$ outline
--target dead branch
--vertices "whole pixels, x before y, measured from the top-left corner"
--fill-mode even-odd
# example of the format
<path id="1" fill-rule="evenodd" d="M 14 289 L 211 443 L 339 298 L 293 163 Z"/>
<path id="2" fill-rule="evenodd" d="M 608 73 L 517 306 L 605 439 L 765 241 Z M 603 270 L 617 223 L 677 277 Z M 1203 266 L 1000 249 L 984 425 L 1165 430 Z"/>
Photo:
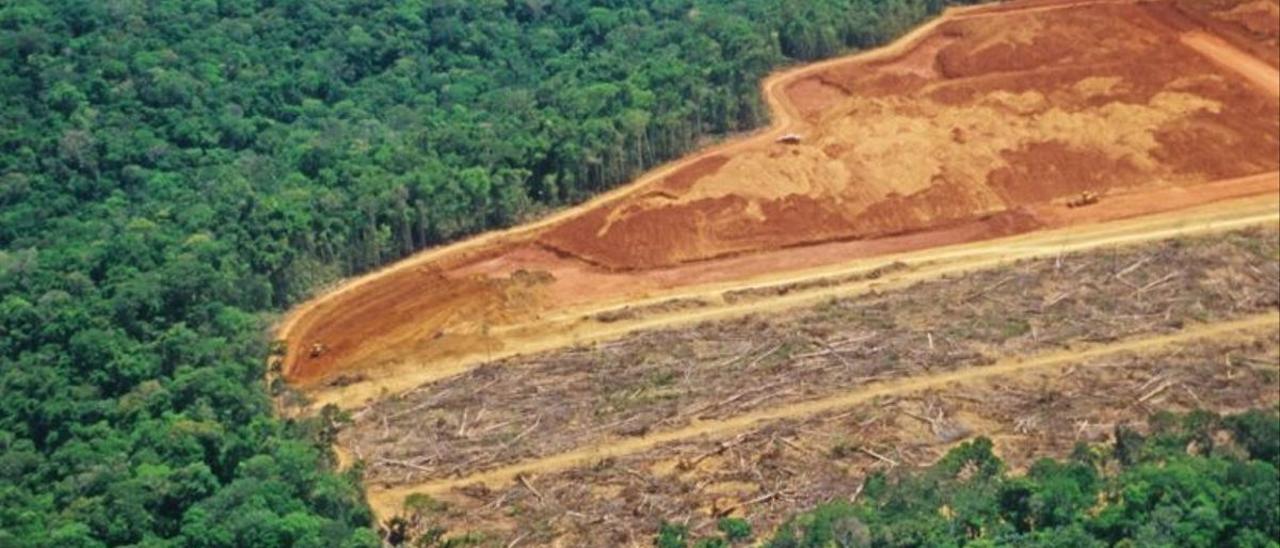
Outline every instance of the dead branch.
<path id="1" fill-rule="evenodd" d="M 485 505 L 485 508 L 492 509 L 496 509 L 502 506 L 503 503 L 508 499 L 510 495 L 510 491 L 504 491 L 500 496 L 494 499 L 494 501 L 489 503 Z"/>
<path id="2" fill-rule="evenodd" d="M 1165 376 L 1164 371 L 1155 375 L 1150 378 L 1135 390 L 1135 392 L 1142 392 L 1148 388 L 1148 387 L 1153 385 L 1164 379 Z"/>
<path id="3" fill-rule="evenodd" d="M 508 425 L 515 421 L 511 420 L 506 420 L 485 427 L 478 430 L 474 430 L 470 433 L 475 434 L 481 434 L 486 433 L 491 431 Z"/>
<path id="4" fill-rule="evenodd" d="M 496 451 L 491 456 L 495 459 L 504 452 L 522 439 L 539 426 L 541 419 L 541 415 L 537 415 L 535 422 L 515 437 L 503 445 Z"/>
<path id="5" fill-rule="evenodd" d="M 866 484 L 865 478 L 859 485 L 855 491 L 849 498 L 849 502 L 852 504 L 857 502 L 857 500 L 864 489 Z"/>
<path id="6" fill-rule="evenodd" d="M 1166 380 L 1158 386 L 1137 400 L 1137 403 L 1143 403 L 1168 389 L 1174 382 Z"/>
<path id="7" fill-rule="evenodd" d="M 1007 276 L 1001 280 L 975 293 L 969 295 L 960 300 L 962 302 L 968 302 L 973 300 L 999 288 L 1015 278 L 1015 276 Z"/>
<path id="8" fill-rule="evenodd" d="M 848 350 L 839 350 L 842 348 L 859 342 L 863 342 L 873 338 L 877 335 L 873 333 L 869 335 L 854 338 L 834 343 L 828 344 L 822 343 L 825 349 L 811 352 L 793 355 L 792 357 L 796 359 L 803 359 L 828 355 L 834 352 L 851 352 Z"/>
<path id="9" fill-rule="evenodd" d="M 812 452 L 806 449 L 794 442 L 786 438 L 776 438 L 784 444 L 804 454 L 812 454 Z"/>
<path id="10" fill-rule="evenodd" d="M 759 397 L 745 403 L 737 407 L 739 409 L 748 409 L 753 407 L 766 400 L 791 394 L 797 391 L 793 389 L 788 389 L 775 392 L 766 393 Z"/>
<path id="11" fill-rule="evenodd" d="M 521 484 L 527 489 L 535 495 L 540 502 L 544 502 L 544 497 L 532 484 L 526 477 L 524 474 L 518 474 L 516 477 Z"/>
<path id="12" fill-rule="evenodd" d="M 1155 281 L 1151 282 L 1140 288 L 1134 293 L 1136 295 L 1141 294 L 1147 291 L 1165 283 L 1179 276 L 1180 272 L 1173 272 Z"/>
<path id="13" fill-rule="evenodd" d="M 466 427 L 468 409 L 464 408 L 462 411 L 457 432 L 457 437 L 465 437 L 465 425 Z"/>
<path id="14" fill-rule="evenodd" d="M 1180 385 L 1197 403 L 1197 407 L 1204 407 L 1204 403 L 1198 395 L 1189 387 L 1184 384 Z"/>
<path id="15" fill-rule="evenodd" d="M 770 356 L 779 350 L 783 345 L 780 343 L 773 347 L 773 348 L 757 357 L 747 364 L 745 368 L 749 369 L 753 367 L 761 361 Z"/>
<path id="16" fill-rule="evenodd" d="M 416 464 L 412 462 L 402 460 L 382 458 L 374 460 L 374 464 L 381 464 L 397 466 L 416 470 L 429 473 L 435 472 L 435 470 L 427 467 Z"/>
<path id="17" fill-rule="evenodd" d="M 513 539 L 513 540 L 506 545 L 506 548 L 513 548 L 517 546 L 522 540 L 528 536 L 528 532 L 521 534 Z"/>
<path id="18" fill-rule="evenodd" d="M 690 470 L 694 468 L 702 461 L 712 456 L 720 454 L 730 448 L 743 442 L 746 438 L 746 434 L 741 434 L 734 439 L 720 442 L 715 448 L 702 454 L 690 461 L 682 460 L 678 465 L 681 470 Z"/>
<path id="19" fill-rule="evenodd" d="M 714 512 L 715 517 L 719 518 L 727 516 L 735 510 L 747 506 L 769 500 L 779 496 L 780 492 L 770 492 L 750 500 L 731 505 L 723 509 L 720 509 Z"/>
<path id="20" fill-rule="evenodd" d="M 1042 312 L 1048 309 L 1061 302 L 1072 295 L 1075 292 L 1068 290 L 1070 291 L 1064 291 L 1052 298 L 1039 308 Z"/>
<path id="21" fill-rule="evenodd" d="M 445 389 L 419 404 L 412 407 L 392 414 L 386 417 L 390 420 L 394 420 L 400 417 L 417 411 L 436 404 L 446 395 L 451 392 L 451 389 Z"/>
<path id="22" fill-rule="evenodd" d="M 853 369 L 853 365 L 839 352 L 834 347 L 821 340 L 816 341 L 828 351 L 828 355 L 832 355 L 848 369 Z"/>
<path id="23" fill-rule="evenodd" d="M 904 410 L 900 410 L 903 414 L 926 423 L 930 426 L 931 431 L 936 435 L 940 428 L 938 419 L 928 417 L 920 415 Z"/>
<path id="24" fill-rule="evenodd" d="M 873 451 L 865 447 L 860 446 L 858 449 L 860 452 L 889 464 L 890 466 L 895 467 L 899 465 L 898 462 Z"/>
<path id="25" fill-rule="evenodd" d="M 767 391 L 792 381 L 789 379 L 784 379 L 760 387 L 750 388 L 742 391 L 721 401 L 709 403 L 689 411 L 682 412 L 679 416 L 686 416 L 698 414 L 730 404 L 748 395 L 765 391 Z"/>
<path id="26" fill-rule="evenodd" d="M 1151 257 L 1144 257 L 1119 271 L 1112 276 L 1115 278 L 1120 278 L 1129 273 L 1134 271 L 1150 261 Z"/>

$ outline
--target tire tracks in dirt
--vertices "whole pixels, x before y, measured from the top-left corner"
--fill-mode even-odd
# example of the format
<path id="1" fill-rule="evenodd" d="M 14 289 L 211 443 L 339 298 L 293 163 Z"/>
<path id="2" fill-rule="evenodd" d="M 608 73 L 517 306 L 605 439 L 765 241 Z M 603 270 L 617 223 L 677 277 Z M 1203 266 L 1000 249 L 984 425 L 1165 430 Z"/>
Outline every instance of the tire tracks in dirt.
<path id="1" fill-rule="evenodd" d="M 559 471 L 610 458 L 623 456 L 657 448 L 665 444 L 701 437 L 723 438 L 780 420 L 805 418 L 862 404 L 880 397 L 906 394 L 1069 365 L 1088 367 L 1108 367 L 1106 363 L 1083 363 L 1091 360 L 1121 353 L 1144 353 L 1208 338 L 1248 337 L 1264 329 L 1274 330 L 1280 323 L 1280 310 L 1235 320 L 1191 327 L 1172 334 L 1130 339 L 1108 344 L 1086 346 L 1022 357 L 1008 357 L 992 365 L 908 378 L 857 388 L 845 394 L 750 412 L 722 420 L 697 421 L 683 428 L 654 433 L 641 437 L 612 440 L 541 458 L 517 463 L 460 477 L 434 480 L 417 484 L 384 489 L 371 487 L 368 493 L 369 503 L 379 513 L 389 516 L 407 496 L 417 493 L 440 494 L 455 488 L 477 483 L 492 485 L 517 481 L 522 477 Z"/>

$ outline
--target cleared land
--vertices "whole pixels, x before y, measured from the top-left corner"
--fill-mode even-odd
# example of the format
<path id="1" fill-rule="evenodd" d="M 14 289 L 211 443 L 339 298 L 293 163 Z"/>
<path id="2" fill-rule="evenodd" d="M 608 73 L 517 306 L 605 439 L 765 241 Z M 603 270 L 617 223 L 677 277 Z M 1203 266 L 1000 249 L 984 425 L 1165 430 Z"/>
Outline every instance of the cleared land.
<path id="1" fill-rule="evenodd" d="M 776 124 L 753 138 L 727 143 L 647 174 L 626 188 L 545 221 L 438 250 L 354 282 L 298 309 L 281 328 L 289 349 L 283 367 L 285 377 L 321 400 L 354 406 L 383 388 L 399 390 L 489 359 L 573 341 L 563 336 L 565 315 L 586 316 L 708 285 L 758 285 L 766 278 L 874 257 L 1180 209 L 1245 196 L 1274 196 L 1280 186 L 1280 105 L 1266 83 L 1277 79 L 1273 64 L 1241 53 L 1260 37 L 1210 35 L 1224 10 L 1199 11 L 1170 2 L 1027 2 L 954 11 L 887 48 L 777 74 L 763 84 Z M 608 322 L 572 333 L 588 341 L 641 326 L 638 322 Z M 1100 205 L 1068 210 L 1064 201 L 1083 190 L 1103 193 Z M 804 135 L 798 146 L 773 142 L 786 131 Z M 306 351 L 314 342 L 327 346 L 325 354 L 311 359 Z"/>
<path id="2" fill-rule="evenodd" d="M 689 521 L 695 529 L 711 527 L 717 515 L 746 515 L 766 529 L 791 511 L 853 492 L 866 472 L 877 467 L 928 463 L 954 443 L 978 433 L 994 437 L 1003 457 L 1018 465 L 1035 456 L 1066 452 L 1076 441 L 1104 439 L 1119 422 L 1141 418 L 1152 410 L 1200 407 L 1222 411 L 1275 403 L 1280 397 L 1277 375 L 1280 234 L 1273 227 L 1038 259 L 869 295 L 836 299 L 783 313 L 709 322 L 686 329 L 639 333 L 601 345 L 559 350 L 491 364 L 354 411 L 354 424 L 339 437 L 346 454 L 365 461 L 371 500 L 383 517 L 397 513 L 405 496 L 423 492 L 449 505 L 426 513 L 429 520 L 454 530 L 483 530 L 495 538 L 572 545 L 603 537 L 620 544 L 643 543 L 662 520 Z M 768 294 L 744 293 L 738 299 L 766 299 Z"/>
<path id="3" fill-rule="evenodd" d="M 688 524 L 697 534 L 713 533 L 716 519 L 728 515 L 749 517 L 758 531 L 769 531 L 787 516 L 833 499 L 855 497 L 866 474 L 888 467 L 930 465 L 958 442 L 979 434 L 992 438 L 1002 459 L 1019 469 L 1044 456 L 1064 457 L 1078 442 L 1105 442 L 1119 424 L 1144 429 L 1141 417 L 1156 410 L 1233 412 L 1276 403 L 1278 346 L 1273 322 L 1236 333 L 1211 331 L 1207 340 L 1190 337 L 1145 353 L 1124 352 L 995 371 L 992 375 L 918 383 L 915 390 L 872 392 L 839 407 L 808 415 L 785 417 L 725 438 L 704 437 L 682 438 L 654 448 L 614 455 L 605 450 L 582 465 L 535 470 L 513 479 L 506 474 L 492 474 L 503 481 L 464 485 L 466 479 L 422 488 L 374 492 L 374 501 L 386 516 L 398 511 L 405 494 L 432 493 L 419 523 L 478 533 L 496 547 L 508 544 L 578 546 L 649 546 L 656 526 L 664 520 Z"/>
<path id="4" fill-rule="evenodd" d="M 1059 10 L 963 15 L 944 22 L 901 55 L 882 62 L 841 64 L 797 79 L 782 87 L 786 98 L 799 115 L 801 145 L 769 143 L 725 155 L 705 157 L 624 200 L 588 212 L 541 235 L 538 244 L 613 269 L 642 269 L 830 240 L 874 238 L 983 219 L 1001 231 L 1022 231 L 1043 223 L 1020 206 L 1055 202 L 1087 191 L 1115 193 L 1155 184 L 1188 185 L 1276 170 L 1275 101 L 1227 77 L 1213 59 L 1186 51 L 1173 27 L 1163 22 L 1176 8 L 1164 3 L 1095 5 Z M 1222 139 L 1207 139 L 1207 131 L 1221 132 Z"/>
<path id="5" fill-rule="evenodd" d="M 1206 3 L 1031 0 L 949 12 L 888 48 L 774 74 L 763 83 L 775 125 L 648 173 L 626 188 L 536 223 L 435 250 L 352 282 L 297 309 L 280 328 L 287 347 L 282 373 L 316 405 L 333 403 L 352 412 L 336 443 L 345 462 L 363 461 L 371 502 L 382 519 L 400 513 L 409 497 L 419 526 L 484 532 L 494 544 L 644 545 L 662 520 L 685 522 L 703 532 L 721 515 L 748 515 L 764 531 L 795 510 L 853 492 L 870 469 L 929 463 L 956 442 L 980 434 L 993 437 L 1003 458 L 1016 465 L 1109 435 L 1116 425 L 1161 409 L 1233 410 L 1279 402 L 1280 316 L 1280 108 L 1276 61 L 1260 53 L 1275 36 L 1236 15 L 1274 12 L 1275 0 Z M 1102 194 L 1100 203 L 1076 209 L 1066 205 L 1083 190 Z M 786 132 L 803 136 L 797 145 L 775 142 Z"/>

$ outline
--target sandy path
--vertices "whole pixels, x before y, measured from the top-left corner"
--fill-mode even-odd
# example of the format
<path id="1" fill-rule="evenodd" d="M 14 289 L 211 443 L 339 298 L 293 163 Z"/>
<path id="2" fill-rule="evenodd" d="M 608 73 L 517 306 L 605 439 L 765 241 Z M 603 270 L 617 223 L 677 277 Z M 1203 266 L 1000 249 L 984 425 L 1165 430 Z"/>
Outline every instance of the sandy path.
<path id="1" fill-rule="evenodd" d="M 437 494 L 472 483 L 499 484 L 514 481 L 520 476 L 558 471 L 608 458 L 640 452 L 663 444 L 705 436 L 721 438 L 776 420 L 802 418 L 854 406 L 879 397 L 943 388 L 957 384 L 1076 364 L 1093 367 L 1106 367 L 1106 363 L 1084 364 L 1089 360 L 1123 352 L 1144 352 L 1211 337 L 1217 339 L 1250 334 L 1280 325 L 1280 312 L 1273 312 L 1233 321 L 1188 328 L 1174 334 L 1133 339 L 1115 343 L 1041 354 L 1025 358 L 1011 358 L 991 365 L 882 383 L 837 396 L 748 413 L 723 420 L 696 422 L 687 427 L 640 437 L 614 440 L 539 459 L 519 463 L 462 477 L 387 489 L 371 488 L 368 494 L 371 506 L 381 515 L 391 515 L 407 495 L 415 493 Z"/>

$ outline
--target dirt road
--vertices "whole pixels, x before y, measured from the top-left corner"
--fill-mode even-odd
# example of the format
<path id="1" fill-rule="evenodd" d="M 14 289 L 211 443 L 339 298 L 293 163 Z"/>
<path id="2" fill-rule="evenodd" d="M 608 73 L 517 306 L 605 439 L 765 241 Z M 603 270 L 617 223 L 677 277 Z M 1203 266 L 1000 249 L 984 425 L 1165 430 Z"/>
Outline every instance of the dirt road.
<path id="1" fill-rule="evenodd" d="M 1181 39 L 1183 43 L 1223 66 L 1237 72 L 1271 96 L 1280 96 L 1280 78 L 1275 68 L 1260 60 L 1241 51 L 1222 39 L 1203 31 L 1192 31 L 1182 35 Z"/>
<path id="2" fill-rule="evenodd" d="M 623 439 L 577 449 L 549 457 L 476 473 L 461 477 L 387 489 L 370 488 L 368 495 L 371 504 L 380 515 L 393 515 L 407 495 L 417 493 L 440 494 L 457 487 L 477 483 L 494 486 L 516 481 L 518 477 L 555 471 L 641 451 L 661 445 L 704 436 L 725 438 L 767 422 L 814 415 L 853 406 L 881 397 L 949 387 L 996 377 L 1003 378 L 1031 371 L 1059 368 L 1069 364 L 1079 364 L 1095 358 L 1123 353 L 1145 352 L 1210 338 L 1216 340 L 1274 330 L 1280 323 L 1280 313 L 1273 312 L 1230 322 L 1192 327 L 1171 335 L 1150 337 L 1002 361 L 991 365 L 877 384 L 842 395 L 739 415 L 726 420 L 697 422 L 687 427 L 636 438 Z"/>

